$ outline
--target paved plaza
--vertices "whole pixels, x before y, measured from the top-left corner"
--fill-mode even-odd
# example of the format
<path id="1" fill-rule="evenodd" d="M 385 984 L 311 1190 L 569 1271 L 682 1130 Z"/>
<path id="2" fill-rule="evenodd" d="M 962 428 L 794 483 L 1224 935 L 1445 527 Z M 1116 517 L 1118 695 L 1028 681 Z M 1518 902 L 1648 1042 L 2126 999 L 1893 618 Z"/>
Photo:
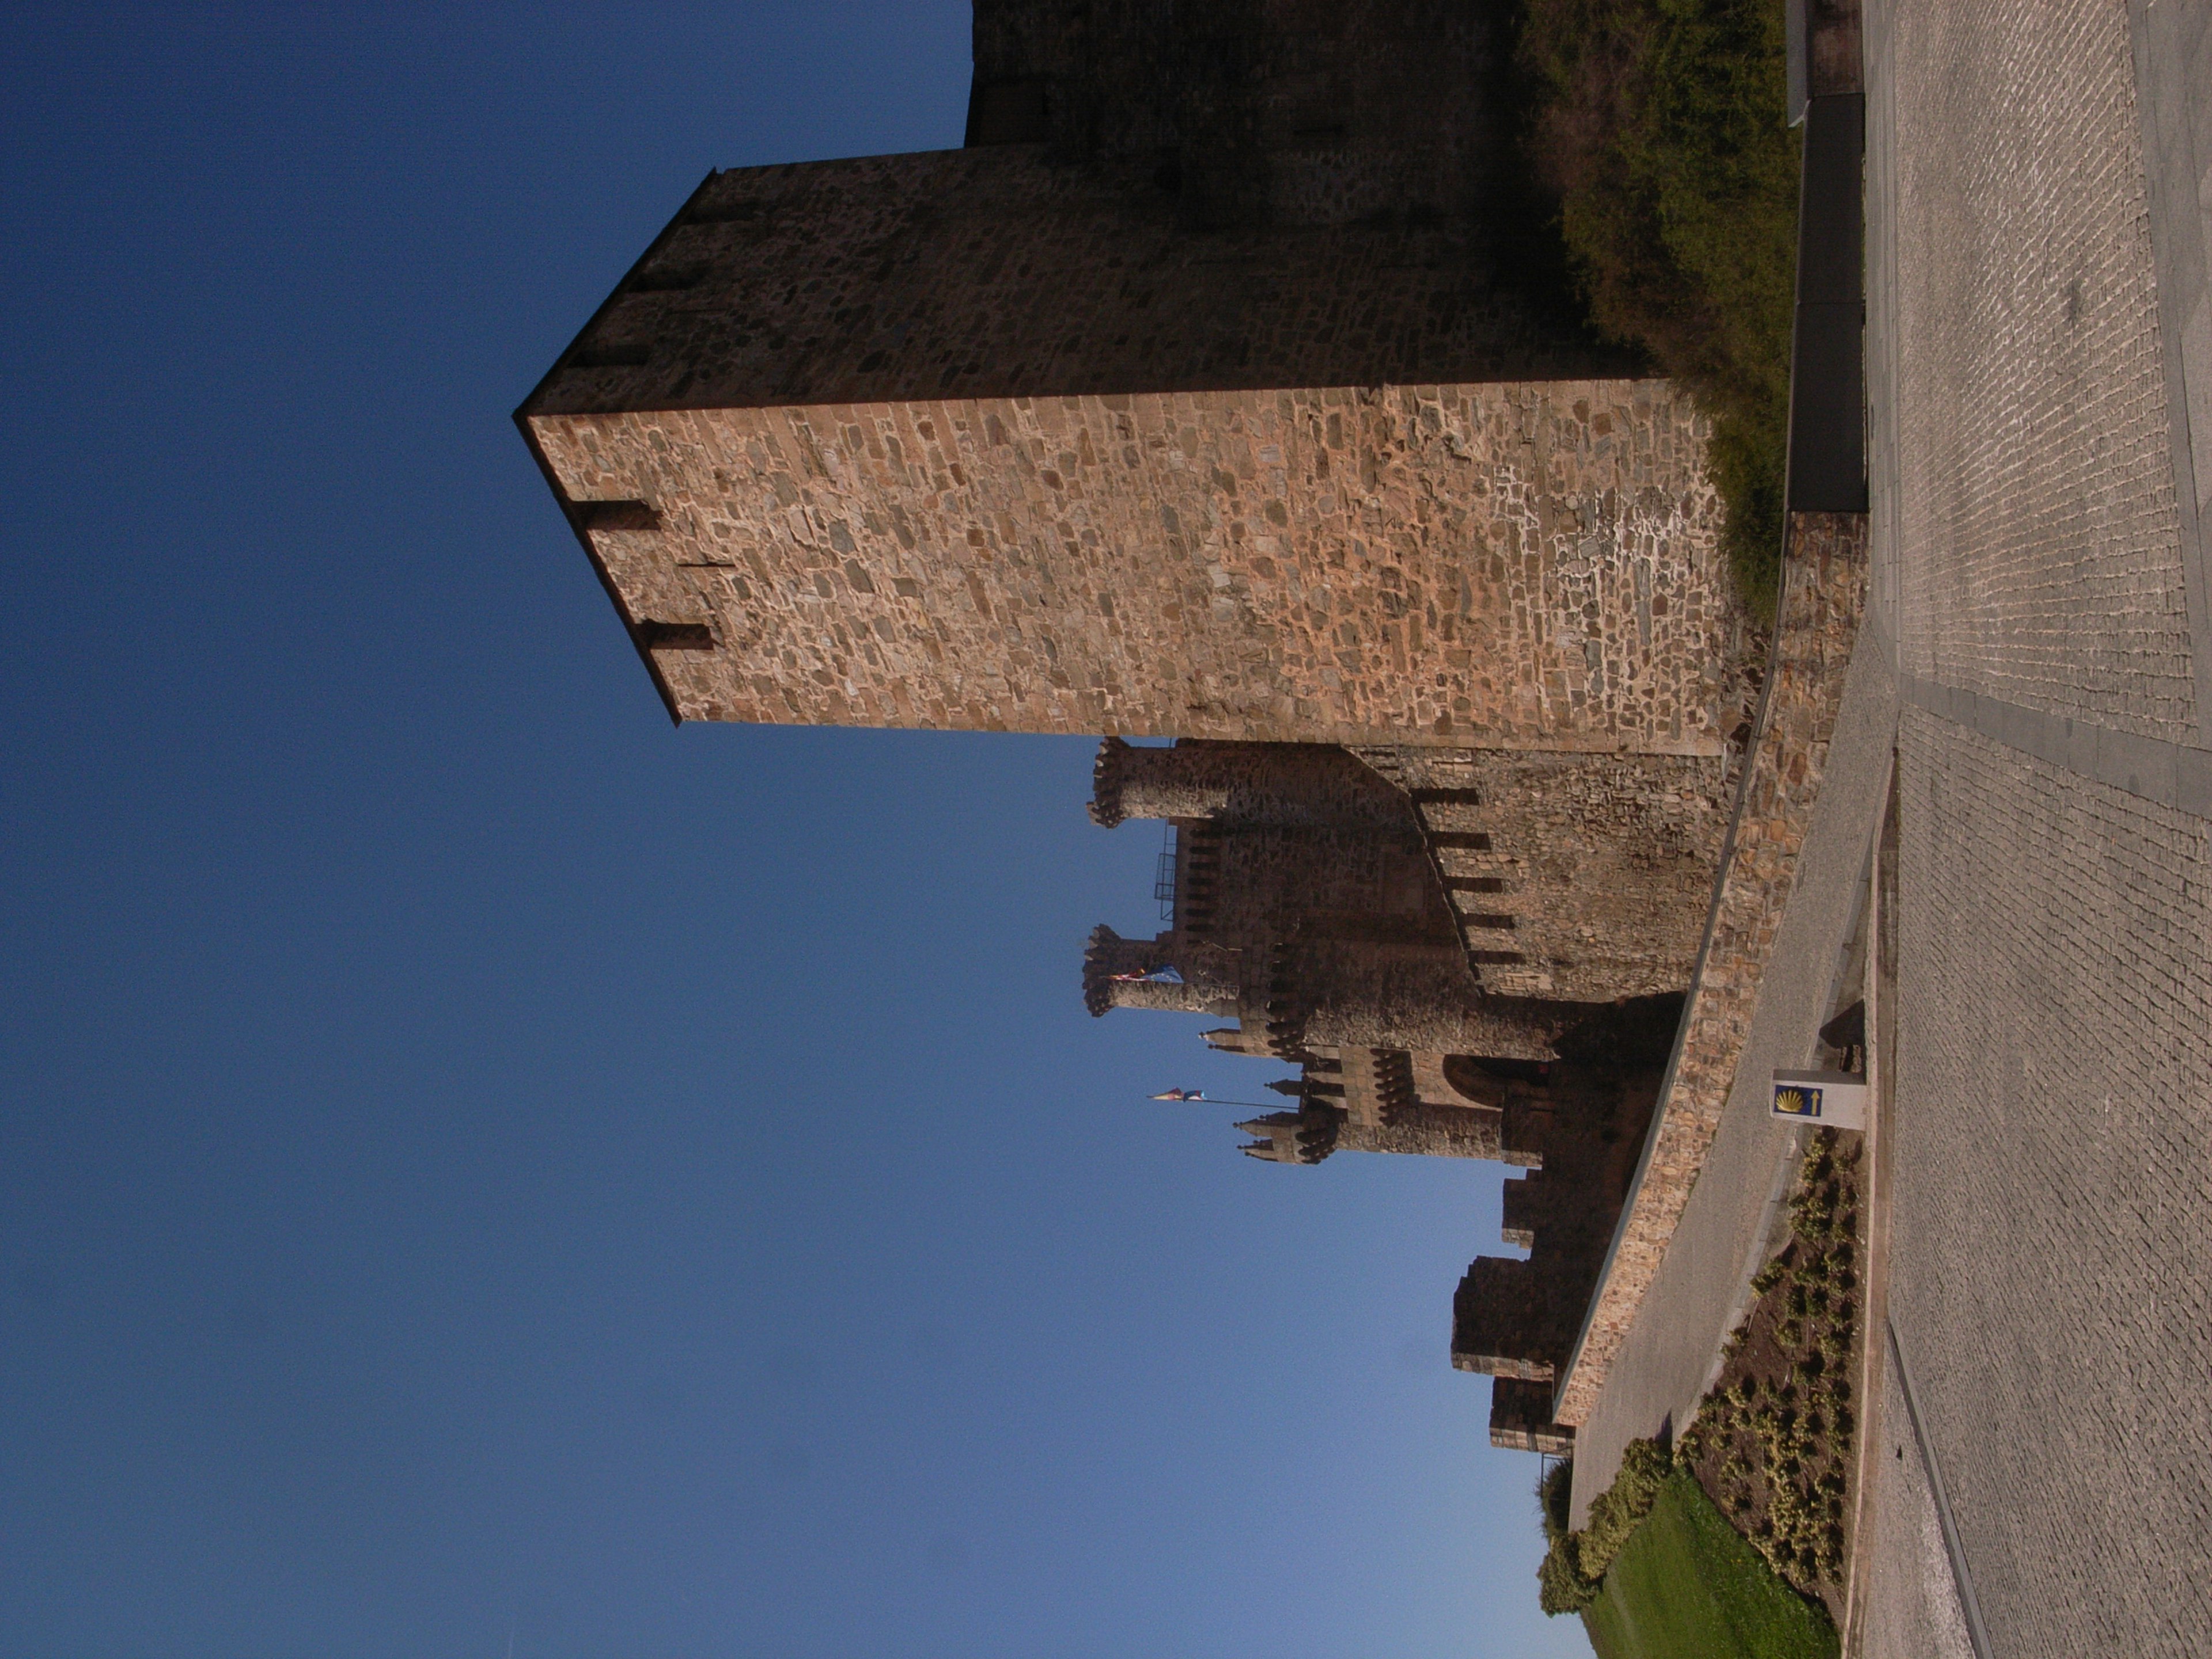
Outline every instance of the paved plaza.
<path id="1" fill-rule="evenodd" d="M 1887 1068 L 1889 1310 L 1983 1644 L 1997 1656 L 2203 1653 L 2212 1528 L 2212 970 L 2208 970 L 2208 626 L 2202 529 L 2212 416 L 2203 205 L 2212 180 L 2212 6 L 1989 3 L 1923 9 L 1875 1 L 1867 16 L 1875 603 L 1869 620 L 1897 673 L 1896 1042 Z M 1924 1653 L 1907 1610 L 1945 1602 L 1907 1569 L 1925 1510 L 1875 1495 L 1864 1651 Z M 1917 1449 L 1890 1419 L 1892 1474 Z"/>
<path id="2" fill-rule="evenodd" d="M 1821 802 L 1738 1080 L 1807 1061 L 1859 912 L 1886 802 L 1896 803 L 1876 1085 L 1881 1092 L 1887 1301 L 1875 1309 L 1866 1510 L 1848 1644 L 1868 1656 L 2179 1655 L 2212 1651 L 2204 1607 L 2212 1575 L 2212 623 L 2203 531 L 2212 508 L 2212 0 L 2152 5 L 1993 0 L 1929 7 L 1869 0 L 1865 13 L 1872 592 Z M 1672 1247 L 1578 1452 L 1577 1498 L 1601 1491 L 1625 1439 L 1686 1420 L 1766 1241 L 1792 1146 L 1740 1085 Z"/>

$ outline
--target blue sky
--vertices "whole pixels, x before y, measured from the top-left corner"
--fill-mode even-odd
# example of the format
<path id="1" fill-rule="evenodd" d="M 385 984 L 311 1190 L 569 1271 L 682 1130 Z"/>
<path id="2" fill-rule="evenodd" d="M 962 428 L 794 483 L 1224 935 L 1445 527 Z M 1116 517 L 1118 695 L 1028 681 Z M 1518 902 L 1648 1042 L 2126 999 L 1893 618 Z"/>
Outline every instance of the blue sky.
<path id="1" fill-rule="evenodd" d="M 1534 1459 L 1486 1448 L 1486 1384 L 1447 1368 L 1449 1294 L 1470 1255 L 1498 1249 L 1497 1166 L 1344 1156 L 1303 1171 L 1238 1158 L 1226 1112 L 1144 1101 L 1171 1084 L 1251 1097 L 1272 1071 L 1204 1052 L 1188 1019 L 1084 1013 L 1077 981 L 1088 927 L 1150 928 L 1154 829 L 1087 823 L 1088 742 L 670 725 L 509 423 L 508 412 L 707 168 L 957 144 L 965 106 L 967 8 L 935 4 L 11 10 L 5 20 L 4 471 L 0 1073 L 0 1656 L 1534 1656 L 1586 1652 L 1578 1626 L 1535 1612 Z"/>

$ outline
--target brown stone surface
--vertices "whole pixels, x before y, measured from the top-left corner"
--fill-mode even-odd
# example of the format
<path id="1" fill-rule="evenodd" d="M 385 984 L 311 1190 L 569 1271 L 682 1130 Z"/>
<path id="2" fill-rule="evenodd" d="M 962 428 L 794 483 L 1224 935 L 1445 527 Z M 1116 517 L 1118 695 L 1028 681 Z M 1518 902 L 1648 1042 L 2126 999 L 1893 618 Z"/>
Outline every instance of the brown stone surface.
<path id="1" fill-rule="evenodd" d="M 1703 422 L 1686 398 L 1562 313 L 1510 140 L 1505 13 L 1437 0 L 1316 6 L 1305 0 L 988 0 L 978 9 L 969 148 L 713 173 L 528 398 L 518 418 L 677 718 L 1719 756 L 1739 720 L 1741 617 L 1719 555 Z"/>
<path id="2" fill-rule="evenodd" d="M 1718 503 L 1704 471 L 1705 425 L 1685 397 L 1533 308 L 1497 277 L 1495 236 L 1466 217 L 1407 212 L 1348 223 L 1195 222 L 1136 167 L 1017 145 L 720 173 L 704 184 L 518 415 L 678 718 L 1717 754 L 1731 728 L 1740 616 L 1717 550 Z"/>
<path id="3" fill-rule="evenodd" d="M 1003 399 L 935 404 L 532 416 L 530 428 L 570 501 L 643 501 L 657 526 L 586 531 L 630 623 L 703 626 L 708 647 L 652 649 L 673 708 L 682 718 L 1375 743 L 1419 740 L 1550 749 L 1720 754 L 1741 694 L 1729 678 L 1743 624 L 1715 542 L 1717 505 L 1702 471 L 1702 421 L 1664 382 L 1625 381 Z"/>
<path id="4" fill-rule="evenodd" d="M 865 405 L 999 398 L 1411 383 L 1583 380 L 1634 375 L 1636 360 L 1561 325 L 1493 280 L 1486 240 L 1462 222 L 1402 218 L 1340 225 L 1193 224 L 1139 168 L 1058 161 L 1036 145 L 935 151 L 730 170 L 711 174 L 531 398 L 526 413 Z"/>
<path id="5" fill-rule="evenodd" d="M 1866 520 L 1856 515 L 1800 514 L 1791 519 L 1783 604 L 1771 678 L 1713 907 L 1706 945 L 1640 1176 L 1621 1220 L 1610 1261 L 1557 1398 L 1559 1421 L 1585 1422 L 1662 1261 L 1726 1104 L 1758 1000 L 1761 977 L 1794 884 L 1796 861 L 1819 792 L 1866 591 Z"/>
<path id="6" fill-rule="evenodd" d="M 1343 222 L 1419 206 L 1446 212 L 1488 210 L 1504 220 L 1525 200 L 1512 143 L 1511 13 L 1505 8 L 1447 0 L 1214 0 L 1200 6 L 1164 0 L 979 0 L 974 33 L 975 89 L 969 142 L 1042 138 L 1062 153 L 1139 158 L 1170 177 L 1178 208 L 1194 216 L 1302 223 Z"/>
<path id="7" fill-rule="evenodd" d="M 1716 757 L 1596 756 L 1418 748 L 1358 751 L 1407 791 L 1484 986 L 1497 994 L 1602 1000 L 1679 991 L 1690 982 L 1733 802 L 1740 750 Z"/>
<path id="8" fill-rule="evenodd" d="M 1137 1006 L 1234 1013 L 1279 1054 L 1324 1047 L 1551 1060 L 1559 1034 L 1584 1021 L 1592 1006 L 1679 991 L 1689 982 L 1723 832 L 1721 790 L 1731 768 L 1725 759 L 1365 749 L 1197 741 L 1147 749 L 1107 738 L 1096 765 L 1092 817 L 1103 824 L 1164 815 L 1176 826 L 1171 930 L 1150 941 L 1095 936 L 1085 982 L 1093 1009 Z M 1137 977 L 1167 964 L 1181 970 L 1179 985 Z"/>

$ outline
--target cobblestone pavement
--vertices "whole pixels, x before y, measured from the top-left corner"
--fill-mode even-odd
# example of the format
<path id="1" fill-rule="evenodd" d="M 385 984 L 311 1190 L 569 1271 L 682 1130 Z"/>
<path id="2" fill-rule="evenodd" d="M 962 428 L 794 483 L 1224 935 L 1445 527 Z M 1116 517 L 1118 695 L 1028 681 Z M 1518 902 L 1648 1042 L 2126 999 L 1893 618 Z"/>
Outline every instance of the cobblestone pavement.
<path id="1" fill-rule="evenodd" d="M 2203 286 L 2212 40 L 2206 3 L 1901 5 L 1869 5 L 1869 385 L 1873 402 L 1875 628 L 1899 671 L 1898 1030 L 1884 1132 L 1893 1138 L 1889 1302 L 1991 1653 L 2004 1656 L 2202 1653 L 2212 1553 L 2212 921 L 2211 769 L 2197 688 L 2208 647 L 2196 428 L 2212 373 Z M 1929 1553 L 1926 1512 L 1884 1463 L 1870 1527 L 1867 1654 L 1958 1650 L 1932 1633 L 1948 1557 Z"/>

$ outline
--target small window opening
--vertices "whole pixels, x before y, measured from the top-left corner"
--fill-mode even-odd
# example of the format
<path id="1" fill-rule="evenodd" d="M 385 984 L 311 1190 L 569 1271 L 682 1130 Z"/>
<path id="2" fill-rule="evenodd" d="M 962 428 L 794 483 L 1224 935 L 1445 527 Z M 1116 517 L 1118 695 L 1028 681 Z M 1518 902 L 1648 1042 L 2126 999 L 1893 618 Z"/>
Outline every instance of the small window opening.
<path id="1" fill-rule="evenodd" d="M 710 628 L 705 623 L 673 622 L 648 619 L 637 623 L 637 634 L 641 643 L 649 650 L 712 651 L 716 647 Z"/>
<path id="2" fill-rule="evenodd" d="M 630 282 L 629 291 L 635 293 L 669 292 L 691 289 L 701 285 L 707 274 L 706 266 L 699 264 L 678 264 L 663 266 L 641 273 Z"/>
<path id="3" fill-rule="evenodd" d="M 574 502 L 572 506 L 580 526 L 586 531 L 650 531 L 660 528 L 661 520 L 658 511 L 649 503 L 637 500 L 601 500 Z"/>
<path id="4" fill-rule="evenodd" d="M 1450 891 L 1494 894 L 1502 893 L 1508 890 L 1505 878 L 1496 877 L 1452 877 L 1446 878 L 1445 886 Z"/>
<path id="5" fill-rule="evenodd" d="M 571 357 L 571 367 L 583 368 L 594 368 L 642 366 L 650 360 L 652 348 L 648 342 L 604 342 L 580 347 Z"/>

